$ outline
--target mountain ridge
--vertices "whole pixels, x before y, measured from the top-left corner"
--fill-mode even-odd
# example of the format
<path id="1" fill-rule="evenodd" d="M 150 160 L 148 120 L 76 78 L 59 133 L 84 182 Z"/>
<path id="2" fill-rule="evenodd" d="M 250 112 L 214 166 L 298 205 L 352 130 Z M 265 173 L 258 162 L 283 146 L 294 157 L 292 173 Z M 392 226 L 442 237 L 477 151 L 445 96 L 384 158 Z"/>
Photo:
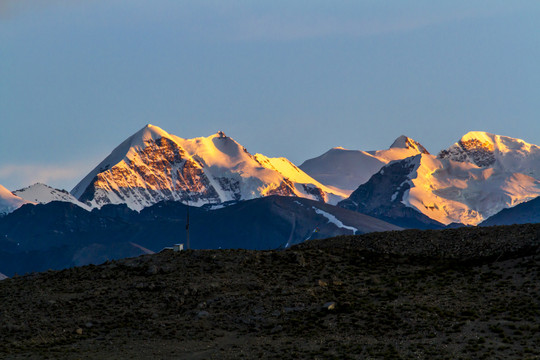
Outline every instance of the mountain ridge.
<path id="1" fill-rule="evenodd" d="M 476 225 L 503 209 L 528 201 L 540 195 L 540 147 L 521 140 L 484 132 L 469 132 L 448 149 L 440 152 L 438 156 L 423 153 L 411 158 L 396 161 L 383 167 L 379 172 L 379 184 L 370 184 L 371 187 L 382 186 L 378 201 L 362 197 L 354 199 L 359 193 L 351 195 L 352 203 L 369 202 L 375 206 L 381 206 L 388 209 L 406 207 L 413 209 L 443 224 L 460 223 L 467 225 Z M 387 184 L 385 189 L 382 179 L 384 175 L 392 176 L 393 169 L 408 168 L 408 174 L 401 174 L 401 170 L 397 170 L 401 175 L 399 184 Z M 401 196 L 399 202 L 395 202 L 396 190 L 402 184 L 407 184 L 408 188 Z M 395 162 L 401 162 L 403 166 L 390 168 Z M 412 159 L 416 159 L 413 167 L 408 166 Z M 365 188 L 367 184 L 361 184 L 359 189 Z M 346 206 L 352 206 L 345 201 Z"/>
<path id="2" fill-rule="evenodd" d="M 47 204 L 25 205 L 7 216 L 0 218 L 0 272 L 12 277 L 15 272 L 20 273 L 64 268 L 92 263 L 97 264 L 107 260 L 142 255 L 146 249 L 156 252 L 177 243 L 186 243 L 187 212 L 189 208 L 189 225 L 191 248 L 196 249 L 236 248 L 265 250 L 289 247 L 309 239 L 316 239 L 340 235 L 358 234 L 375 231 L 400 230 L 398 226 L 332 205 L 304 198 L 269 196 L 243 201 L 213 210 L 185 205 L 175 201 L 164 201 L 145 208 L 138 212 L 129 208 L 126 204 L 116 205 L 108 204 L 89 212 L 72 203 L 54 201 Z"/>
<path id="3" fill-rule="evenodd" d="M 70 202 L 88 211 L 91 211 L 91 207 L 78 201 L 75 197 L 65 190 L 61 190 L 53 188 L 45 184 L 41 183 L 36 183 L 32 185 L 15 191 L 12 193 L 30 202 L 44 204 L 54 201 Z"/>
<path id="4" fill-rule="evenodd" d="M 204 204 L 253 199 L 257 197 L 271 195 L 298 196 L 336 203 L 348 195 L 326 187 L 305 174 L 290 162 L 250 154 L 247 149 L 221 131 L 206 138 L 185 139 L 172 135 L 154 125 L 148 125 L 122 143 L 78 184 L 74 188 L 71 192 L 76 198 L 90 206 L 97 207 L 107 204 L 127 203 L 131 208 L 138 210 L 163 200 L 173 200 L 200 206 Z M 295 179 L 300 179 L 305 182 L 296 182 Z"/>
<path id="5" fill-rule="evenodd" d="M 376 175 L 380 184 L 370 183 L 371 188 L 386 182 L 386 189 L 379 190 L 379 202 L 365 199 L 373 208 L 380 207 L 399 216 L 404 211 L 413 218 L 419 217 L 405 208 L 418 212 L 441 224 L 457 224 L 476 225 L 502 210 L 530 200 L 540 195 L 540 147 L 518 139 L 482 131 L 469 131 L 455 143 L 433 156 L 420 143 L 404 135 L 398 136 L 387 150 L 361 151 L 335 147 L 318 157 L 306 160 L 300 167 L 283 157 L 271 158 L 259 153 L 252 154 L 243 146 L 220 131 L 210 136 L 185 139 L 175 136 L 156 126 L 148 124 L 123 141 L 73 188 L 71 195 L 39 183 L 12 193 L 6 189 L 2 194 L 10 199 L 0 212 L 9 213 L 26 202 L 41 203 L 57 200 L 72 202 L 88 210 L 108 204 L 126 204 L 137 211 L 161 201 L 172 200 L 198 206 L 212 206 L 272 195 L 303 197 L 332 204 L 345 200 Z M 406 169 L 412 157 L 418 164 L 395 185 L 381 179 L 387 175 L 387 167 L 395 162 L 401 162 Z M 348 206 L 369 214 L 369 209 L 359 209 L 352 198 Z M 387 214 L 377 214 L 387 220 L 393 219 Z M 406 182 L 407 190 L 401 185 Z"/>
<path id="6" fill-rule="evenodd" d="M 317 180 L 326 185 L 346 191 L 350 194 L 359 186 L 369 180 L 372 175 L 376 173 L 384 166 L 392 161 L 399 160 L 422 153 L 428 153 L 426 149 L 418 142 L 404 135 L 401 135 L 393 141 L 392 145 L 388 149 L 384 150 L 365 151 L 359 150 L 350 150 L 340 147 L 336 147 L 329 150 L 320 156 L 305 161 L 298 167 Z"/>

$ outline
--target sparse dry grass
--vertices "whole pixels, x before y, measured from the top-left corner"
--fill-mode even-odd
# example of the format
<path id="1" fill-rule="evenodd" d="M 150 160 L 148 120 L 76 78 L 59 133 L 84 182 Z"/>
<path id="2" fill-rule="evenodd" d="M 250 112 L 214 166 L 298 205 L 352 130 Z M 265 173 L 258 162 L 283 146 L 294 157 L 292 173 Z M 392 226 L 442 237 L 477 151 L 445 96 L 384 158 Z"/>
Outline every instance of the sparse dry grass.
<path id="1" fill-rule="evenodd" d="M 236 250 L 168 252 L 94 266 L 30 275 L 0 282 L 0 355 L 10 358 L 76 359 L 81 358 L 177 358 L 208 359 L 238 358 L 405 359 L 535 359 L 540 357 L 540 277 L 540 263 L 532 246 L 535 240 L 520 246 L 509 246 L 512 251 L 494 256 L 488 253 L 484 257 L 420 256 L 414 247 L 419 245 L 411 231 L 409 254 L 369 249 L 350 237 L 311 243 L 286 251 L 250 251 Z M 322 306 L 335 301 L 335 308 L 329 311 Z M 401 242 L 396 248 L 408 248 Z"/>

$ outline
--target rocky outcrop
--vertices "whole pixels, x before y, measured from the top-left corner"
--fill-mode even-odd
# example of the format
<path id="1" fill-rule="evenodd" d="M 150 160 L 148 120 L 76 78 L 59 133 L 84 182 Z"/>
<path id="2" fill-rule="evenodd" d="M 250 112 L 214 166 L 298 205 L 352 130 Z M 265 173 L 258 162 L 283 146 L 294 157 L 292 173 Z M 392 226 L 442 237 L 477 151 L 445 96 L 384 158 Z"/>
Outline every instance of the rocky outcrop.
<path id="1" fill-rule="evenodd" d="M 487 141 L 482 141 L 478 139 L 474 139 L 464 140 L 462 139 L 455 145 L 446 150 L 442 150 L 437 156 L 441 159 L 447 159 L 460 162 L 471 162 L 480 167 L 487 167 L 493 165 L 495 162 L 494 148 L 493 144 Z"/>
<path id="2" fill-rule="evenodd" d="M 403 202 L 404 197 L 411 188 L 411 175 L 419 165 L 417 157 L 412 157 L 401 161 L 397 161 L 386 166 L 380 171 L 371 177 L 368 182 L 359 186 L 351 195 L 348 199 L 342 201 L 337 205 L 342 207 L 384 220 L 404 228 L 417 228 L 421 229 L 436 228 L 443 228 L 442 224 L 428 217 L 412 208 L 406 206 Z"/>
<path id="3" fill-rule="evenodd" d="M 92 207 L 100 207 L 106 204 L 126 204 L 134 210 L 139 210 L 165 200 L 172 200 L 199 206 L 233 201 L 246 200 L 268 195 L 297 196 L 335 203 L 346 196 L 317 182 L 284 158 L 268 158 L 262 155 L 253 156 L 242 146 L 222 132 L 206 138 L 183 139 L 170 134 L 155 126 L 148 125 L 122 143 L 100 164 L 92 171 L 72 190 L 72 194 L 81 201 Z"/>

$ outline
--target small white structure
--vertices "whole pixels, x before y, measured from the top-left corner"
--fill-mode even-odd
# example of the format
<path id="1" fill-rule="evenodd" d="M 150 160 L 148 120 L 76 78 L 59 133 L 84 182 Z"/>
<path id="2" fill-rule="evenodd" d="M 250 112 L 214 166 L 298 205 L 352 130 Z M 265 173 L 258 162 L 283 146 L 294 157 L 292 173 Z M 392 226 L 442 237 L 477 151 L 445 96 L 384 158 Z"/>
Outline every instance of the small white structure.
<path id="1" fill-rule="evenodd" d="M 184 249 L 184 244 L 182 243 L 180 244 L 175 244 L 173 247 L 173 251 L 183 251 Z"/>

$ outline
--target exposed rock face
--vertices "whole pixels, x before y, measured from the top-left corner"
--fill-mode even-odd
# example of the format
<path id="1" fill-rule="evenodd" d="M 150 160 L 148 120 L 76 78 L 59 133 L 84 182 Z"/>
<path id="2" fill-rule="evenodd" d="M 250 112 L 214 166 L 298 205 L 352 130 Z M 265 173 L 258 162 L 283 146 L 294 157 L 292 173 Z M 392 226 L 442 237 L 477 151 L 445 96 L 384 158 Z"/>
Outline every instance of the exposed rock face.
<path id="1" fill-rule="evenodd" d="M 304 183 L 303 187 L 306 193 L 313 195 L 317 201 L 327 202 L 327 197 L 325 193 L 319 188 L 314 186 L 306 185 Z"/>
<path id="2" fill-rule="evenodd" d="M 285 179 L 276 187 L 271 187 L 263 194 L 266 196 L 274 195 L 289 196 L 295 196 L 294 185 L 292 182 L 287 179 Z"/>
<path id="3" fill-rule="evenodd" d="M 420 164 L 416 156 L 392 163 L 384 167 L 383 170 L 372 176 L 368 182 L 360 186 L 353 192 L 349 198 L 339 203 L 338 205 L 351 210 L 356 211 L 388 221 L 402 227 L 427 228 L 440 228 L 442 225 L 412 208 L 408 207 L 403 203 L 404 197 L 410 189 L 412 184 L 410 176 Z"/>
<path id="4" fill-rule="evenodd" d="M 487 167 L 495 163 L 494 147 L 493 144 L 487 141 L 482 141 L 478 139 L 471 139 L 469 140 L 461 140 L 455 145 L 446 150 L 442 150 L 439 154 L 438 157 L 442 159 L 448 159 L 460 162 L 471 162 L 480 167 Z"/>
<path id="5" fill-rule="evenodd" d="M 169 139 L 160 138 L 158 139 L 145 141 L 143 148 L 135 154 L 131 160 L 121 162 L 108 169 L 98 173 L 88 190 L 81 196 L 80 200 L 89 203 L 103 204 L 112 203 L 110 196 L 111 191 L 119 200 L 136 199 L 138 204 L 152 204 L 164 200 L 172 200 L 186 202 L 198 202 L 202 200 L 212 203 L 219 202 L 219 196 L 202 169 L 201 165 L 186 154 L 185 150 Z M 236 190 L 230 183 L 227 190 Z M 219 183 L 224 185 L 225 181 Z"/>
<path id="6" fill-rule="evenodd" d="M 511 207 L 530 200 L 540 195 L 540 147 L 518 139 L 482 132 L 469 132 L 453 145 L 436 156 L 423 153 L 410 158 L 396 161 L 385 166 L 366 183 L 361 185 L 342 205 L 392 222 L 394 217 L 400 218 L 409 217 L 416 211 L 442 224 L 459 223 L 469 225 L 476 225 L 505 208 Z M 397 146 L 403 146 L 409 141 L 404 137 L 395 141 Z M 418 228 L 418 224 L 395 223 L 401 226 Z M 409 214 L 402 214 L 406 207 Z"/>
<path id="7" fill-rule="evenodd" d="M 415 151 L 420 154 L 429 154 L 425 147 L 418 142 L 404 135 L 401 135 L 401 136 L 397 138 L 391 146 L 390 149 L 395 148 L 410 149 Z"/>
<path id="8" fill-rule="evenodd" d="M 72 194 L 81 201 L 93 207 L 100 207 L 106 204 L 127 204 L 131 209 L 139 210 L 164 200 L 178 201 L 198 206 L 233 201 L 246 200 L 268 195 L 297 196 L 336 203 L 346 197 L 346 194 L 327 188 L 306 174 L 284 158 L 268 158 L 262 155 L 253 156 L 245 148 L 221 132 L 206 138 L 183 139 L 170 134 L 155 126 L 148 125 L 121 144 L 100 164 L 91 172 L 72 190 Z"/>

